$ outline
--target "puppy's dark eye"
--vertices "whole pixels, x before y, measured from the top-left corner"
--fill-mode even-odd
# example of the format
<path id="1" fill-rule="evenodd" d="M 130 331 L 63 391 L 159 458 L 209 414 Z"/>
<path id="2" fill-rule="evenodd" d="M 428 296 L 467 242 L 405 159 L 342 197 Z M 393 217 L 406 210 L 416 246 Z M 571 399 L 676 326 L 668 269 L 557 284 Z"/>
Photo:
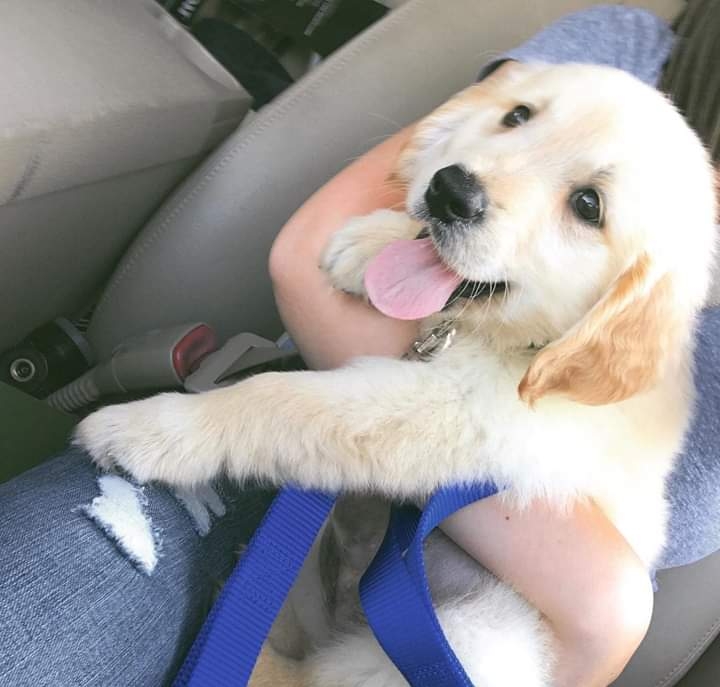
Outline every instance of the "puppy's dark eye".
<path id="1" fill-rule="evenodd" d="M 573 192 L 570 198 L 570 203 L 573 210 L 578 217 L 585 222 L 598 226 L 602 223 L 602 205 L 598 192 L 591 188 L 584 188 Z"/>
<path id="2" fill-rule="evenodd" d="M 504 116 L 502 120 L 502 125 L 508 128 L 514 128 L 520 126 L 528 121 L 532 115 L 531 109 L 526 105 L 518 105 Z"/>

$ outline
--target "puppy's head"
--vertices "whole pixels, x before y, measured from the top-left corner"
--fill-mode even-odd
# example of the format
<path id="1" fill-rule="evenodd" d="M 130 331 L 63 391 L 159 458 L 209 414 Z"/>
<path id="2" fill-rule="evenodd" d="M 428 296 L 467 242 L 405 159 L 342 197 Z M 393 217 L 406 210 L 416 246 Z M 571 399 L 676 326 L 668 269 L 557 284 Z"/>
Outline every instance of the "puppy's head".
<path id="1" fill-rule="evenodd" d="M 466 90 L 418 124 L 412 140 L 401 156 L 397 173 L 408 185 L 407 207 L 426 227 L 442 262 L 465 281 L 449 311 L 490 334 L 501 346 L 542 346 L 519 387 L 521 396 L 530 403 L 549 393 L 562 393 L 587 404 L 618 401 L 651 387 L 671 364 L 682 364 L 689 350 L 695 313 L 702 305 L 708 286 L 714 242 L 715 200 L 709 162 L 703 147 L 675 109 L 661 94 L 625 73 L 610 68 L 581 65 L 548 66 L 506 63 L 482 82 Z"/>

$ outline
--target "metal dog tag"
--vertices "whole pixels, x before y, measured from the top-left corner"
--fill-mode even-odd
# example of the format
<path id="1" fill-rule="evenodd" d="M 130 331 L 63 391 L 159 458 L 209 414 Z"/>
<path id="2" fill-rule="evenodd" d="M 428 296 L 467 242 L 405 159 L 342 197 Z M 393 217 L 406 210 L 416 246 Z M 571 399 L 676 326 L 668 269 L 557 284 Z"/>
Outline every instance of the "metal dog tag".
<path id="1" fill-rule="evenodd" d="M 433 357 L 447 349 L 452 343 L 456 334 L 456 329 L 453 327 L 451 322 L 445 322 L 431 330 L 424 338 L 416 340 L 412 345 L 410 350 L 404 357 L 404 359 L 415 360 L 426 362 L 430 361 Z"/>

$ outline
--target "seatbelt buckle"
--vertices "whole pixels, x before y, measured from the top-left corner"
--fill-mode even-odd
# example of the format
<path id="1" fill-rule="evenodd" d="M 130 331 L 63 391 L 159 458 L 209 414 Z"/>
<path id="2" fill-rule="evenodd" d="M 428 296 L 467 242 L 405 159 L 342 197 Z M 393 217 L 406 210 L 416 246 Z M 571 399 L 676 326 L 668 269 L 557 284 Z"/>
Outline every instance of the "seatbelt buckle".
<path id="1" fill-rule="evenodd" d="M 304 369 L 305 365 L 294 347 L 280 347 L 277 343 L 251 333 L 241 333 L 228 340 L 222 348 L 206 356 L 195 371 L 185 378 L 184 383 L 185 390 L 192 393 L 198 393 L 230 385 L 248 376 L 271 370 L 284 371 Z"/>
<path id="2" fill-rule="evenodd" d="M 109 396 L 122 397 L 144 395 L 161 390 L 182 388 L 185 380 L 200 364 L 204 357 L 217 349 L 215 332 L 208 325 L 200 322 L 192 322 L 152 330 L 129 338 L 114 348 L 111 354 L 84 374 L 46 397 L 46 402 L 57 409 L 72 414 L 94 404 Z"/>

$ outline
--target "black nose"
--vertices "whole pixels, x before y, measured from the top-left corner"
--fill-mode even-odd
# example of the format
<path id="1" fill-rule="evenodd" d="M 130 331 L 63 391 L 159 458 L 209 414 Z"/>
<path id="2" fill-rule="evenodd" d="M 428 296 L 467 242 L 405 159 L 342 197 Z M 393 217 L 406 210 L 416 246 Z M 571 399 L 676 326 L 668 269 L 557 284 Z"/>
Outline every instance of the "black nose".
<path id="1" fill-rule="evenodd" d="M 464 222 L 481 219 L 486 207 L 486 197 L 483 187 L 473 174 L 459 165 L 451 165 L 436 172 L 432 178 L 425 195 L 425 200 L 431 217 L 439 222 L 448 224 L 456 222 Z"/>

